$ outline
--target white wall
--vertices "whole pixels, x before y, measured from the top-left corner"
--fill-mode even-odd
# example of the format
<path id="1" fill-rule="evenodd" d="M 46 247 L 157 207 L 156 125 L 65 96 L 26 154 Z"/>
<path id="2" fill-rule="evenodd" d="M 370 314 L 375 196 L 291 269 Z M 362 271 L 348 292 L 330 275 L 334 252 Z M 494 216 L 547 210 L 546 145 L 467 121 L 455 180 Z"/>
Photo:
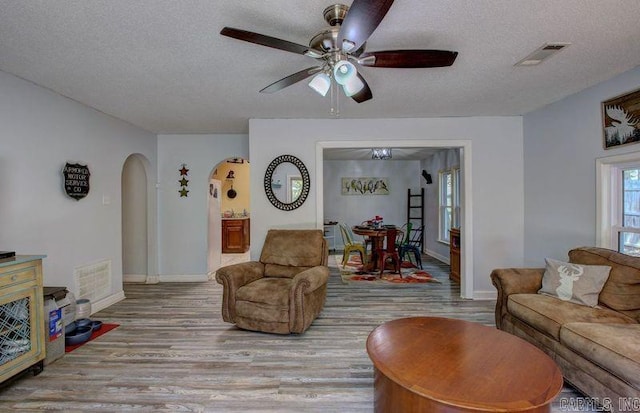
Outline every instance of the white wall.
<path id="1" fill-rule="evenodd" d="M 216 165 L 229 157 L 239 157 L 248 159 L 248 135 L 158 135 L 158 143 L 159 221 L 160 281 L 184 281 L 206 279 L 207 269 L 207 246 L 209 177 Z M 180 176 L 178 171 L 183 163 L 188 167 L 188 197 L 180 197 L 178 192 Z M 251 171 L 252 179 L 262 181 L 260 174 L 254 175 L 253 167 Z"/>
<path id="2" fill-rule="evenodd" d="M 335 221 L 345 223 L 350 226 L 357 225 L 366 220 L 378 215 L 382 216 L 385 224 L 394 224 L 400 227 L 406 222 L 407 194 L 407 189 L 410 188 L 414 191 L 419 188 L 421 176 L 420 161 L 371 160 L 351 161 L 324 161 L 323 175 L 324 189 L 324 217 L 326 221 Z M 341 177 L 380 177 L 389 178 L 389 195 L 341 195 Z M 337 231 L 336 248 L 341 249 L 343 244 L 339 231 Z"/>
<path id="3" fill-rule="evenodd" d="M 317 196 L 315 179 L 323 179 L 316 174 L 316 142 L 335 141 L 416 140 L 421 142 L 433 140 L 471 140 L 473 148 L 471 158 L 473 180 L 472 199 L 466 201 L 472 210 L 473 228 L 473 239 L 474 297 L 495 294 L 495 290 L 489 280 L 490 271 L 497 267 L 521 265 L 523 260 L 523 224 L 524 220 L 523 187 L 523 154 L 522 119 L 518 117 L 479 117 L 475 118 L 396 119 L 369 119 L 365 120 L 333 119 L 321 120 L 251 119 L 250 124 L 249 149 L 252 166 L 252 202 L 251 254 L 254 258 L 259 256 L 266 233 L 269 228 L 317 228 L 322 226 L 322 222 L 316 223 Z M 298 209 L 288 212 L 278 210 L 270 204 L 265 194 L 260 176 L 275 157 L 283 154 L 291 154 L 301 159 L 308 168 L 311 178 L 311 191 L 305 203 Z"/>
<path id="4" fill-rule="evenodd" d="M 0 250 L 14 250 L 19 254 L 46 254 L 44 261 L 44 284 L 48 286 L 64 286 L 77 295 L 73 272 L 74 268 L 104 260 L 112 261 L 112 295 L 122 295 L 121 194 L 121 173 L 126 157 L 135 152 L 148 158 L 152 174 L 156 167 L 156 139 L 155 135 L 103 114 L 48 90 L 0 71 L 0 190 Z M 77 201 L 65 195 L 62 186 L 62 169 L 67 161 L 86 163 L 91 171 L 90 192 L 86 198 Z M 155 210 L 149 213 L 155 217 Z"/>
<path id="5" fill-rule="evenodd" d="M 596 224 L 595 173 L 595 159 L 640 150 L 640 146 L 633 144 L 607 150 L 603 150 L 603 138 L 601 101 L 638 89 L 640 85 L 640 67 L 623 74 L 524 116 L 525 216 L 525 263 L 531 266 L 544 266 L 544 257 L 567 259 L 567 252 L 572 248 L 585 245 L 595 245 Z"/>

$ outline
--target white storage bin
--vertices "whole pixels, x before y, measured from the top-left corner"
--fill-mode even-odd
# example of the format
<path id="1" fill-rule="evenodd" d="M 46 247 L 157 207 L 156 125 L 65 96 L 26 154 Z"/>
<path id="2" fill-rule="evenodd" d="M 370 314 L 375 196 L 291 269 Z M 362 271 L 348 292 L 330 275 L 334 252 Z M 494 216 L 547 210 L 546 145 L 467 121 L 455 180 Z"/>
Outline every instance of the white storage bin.
<path id="1" fill-rule="evenodd" d="M 64 300 L 56 302 L 62 310 L 63 323 L 64 327 L 68 326 L 71 322 L 75 321 L 76 309 L 76 300 L 74 294 L 70 292 L 67 292 L 67 295 Z"/>
<path id="2" fill-rule="evenodd" d="M 86 318 L 90 318 L 91 312 L 91 303 L 89 299 L 79 299 L 76 301 L 75 320 Z"/>
<path id="3" fill-rule="evenodd" d="M 44 302 L 44 311 L 45 315 L 44 319 L 45 325 L 45 347 L 46 355 L 44 361 L 44 365 L 48 365 L 54 361 L 64 356 L 65 352 L 65 334 L 61 311 L 53 298 L 46 298 Z"/>

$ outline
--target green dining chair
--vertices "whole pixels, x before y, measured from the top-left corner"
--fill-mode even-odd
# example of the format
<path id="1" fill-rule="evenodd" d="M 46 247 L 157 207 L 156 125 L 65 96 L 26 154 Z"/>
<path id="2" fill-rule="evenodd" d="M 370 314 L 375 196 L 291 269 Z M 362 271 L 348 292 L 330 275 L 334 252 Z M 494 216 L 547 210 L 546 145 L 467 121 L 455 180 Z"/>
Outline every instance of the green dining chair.
<path id="1" fill-rule="evenodd" d="M 420 247 L 422 243 L 422 236 L 424 229 L 424 225 L 417 227 L 417 229 L 413 229 L 407 232 L 408 237 L 407 241 L 398 247 L 399 254 L 401 260 L 404 260 L 405 255 L 409 254 L 409 261 L 411 263 L 410 254 L 413 254 L 417 266 L 421 269 L 423 268 L 421 258 L 421 252 Z"/>

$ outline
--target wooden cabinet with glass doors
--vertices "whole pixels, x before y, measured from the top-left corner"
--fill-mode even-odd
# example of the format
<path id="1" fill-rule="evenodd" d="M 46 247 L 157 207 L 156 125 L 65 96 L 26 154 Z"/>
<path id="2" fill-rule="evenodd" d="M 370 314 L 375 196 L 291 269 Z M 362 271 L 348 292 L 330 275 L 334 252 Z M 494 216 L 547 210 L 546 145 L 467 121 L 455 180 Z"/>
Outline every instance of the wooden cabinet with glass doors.
<path id="1" fill-rule="evenodd" d="M 459 283 L 460 281 L 460 228 L 451 228 L 450 231 L 450 279 Z"/>
<path id="2" fill-rule="evenodd" d="M 42 371 L 45 354 L 45 338 L 42 275 L 42 256 L 17 256 L 0 260 L 0 383 L 21 372 L 31 368 L 36 374 Z"/>

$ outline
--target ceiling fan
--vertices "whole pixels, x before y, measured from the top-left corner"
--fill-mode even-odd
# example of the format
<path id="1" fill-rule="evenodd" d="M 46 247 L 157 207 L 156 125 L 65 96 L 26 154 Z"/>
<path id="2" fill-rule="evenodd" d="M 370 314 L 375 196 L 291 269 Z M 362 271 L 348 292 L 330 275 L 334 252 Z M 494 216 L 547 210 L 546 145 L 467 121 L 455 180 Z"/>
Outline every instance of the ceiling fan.
<path id="1" fill-rule="evenodd" d="M 372 52 L 365 52 L 366 41 L 375 30 L 393 4 L 393 0 L 354 0 L 351 6 L 337 4 L 327 7 L 323 12 L 325 20 L 330 25 L 313 36 L 307 46 L 261 34 L 225 26 L 220 33 L 225 36 L 310 57 L 317 60 L 317 65 L 307 68 L 277 81 L 259 91 L 263 93 L 273 93 L 313 76 L 309 86 L 324 97 L 332 85 L 332 80 L 343 89 L 344 93 L 358 103 L 372 99 L 372 92 L 364 78 L 356 66 L 394 68 L 426 68 L 451 66 L 457 57 L 458 52 L 441 50 L 392 50 Z"/>

